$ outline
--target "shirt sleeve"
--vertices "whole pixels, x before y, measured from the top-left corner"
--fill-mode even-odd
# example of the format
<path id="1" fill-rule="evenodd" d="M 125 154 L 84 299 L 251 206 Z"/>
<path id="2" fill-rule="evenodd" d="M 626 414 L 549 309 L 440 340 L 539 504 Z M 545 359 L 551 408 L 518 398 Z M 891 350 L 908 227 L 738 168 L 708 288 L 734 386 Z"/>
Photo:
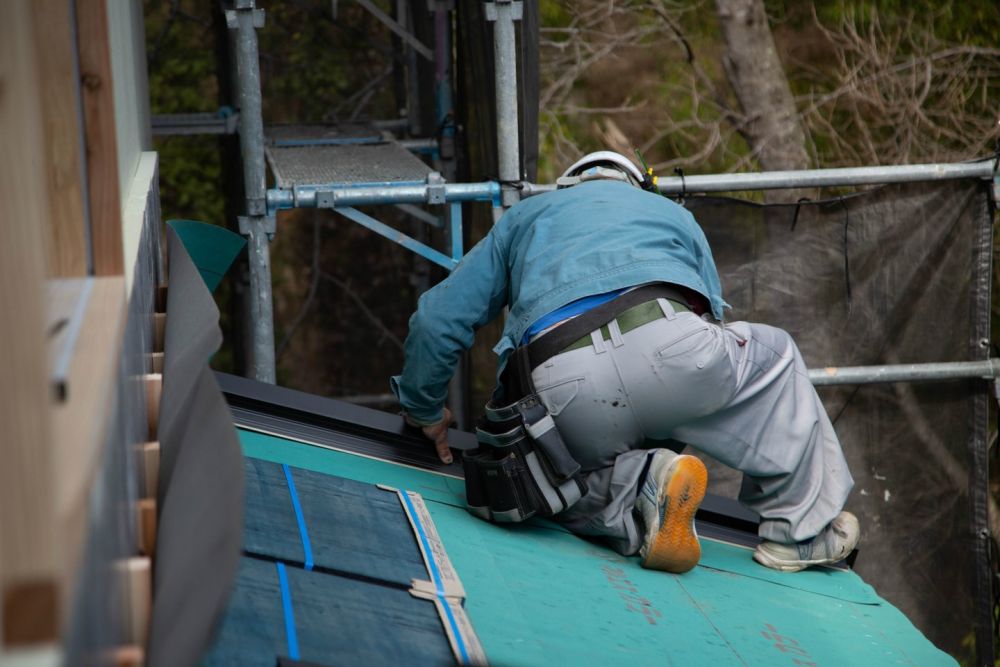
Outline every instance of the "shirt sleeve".
<path id="1" fill-rule="evenodd" d="M 470 250 L 446 279 L 422 295 L 417 310 L 409 320 L 409 331 L 404 348 L 405 356 L 402 374 L 390 378 L 391 389 L 413 422 L 426 425 L 441 421 L 447 390 L 460 354 L 472 346 L 475 331 L 498 315 L 508 301 L 508 277 L 506 255 L 498 238 L 499 222 L 490 233 Z"/>

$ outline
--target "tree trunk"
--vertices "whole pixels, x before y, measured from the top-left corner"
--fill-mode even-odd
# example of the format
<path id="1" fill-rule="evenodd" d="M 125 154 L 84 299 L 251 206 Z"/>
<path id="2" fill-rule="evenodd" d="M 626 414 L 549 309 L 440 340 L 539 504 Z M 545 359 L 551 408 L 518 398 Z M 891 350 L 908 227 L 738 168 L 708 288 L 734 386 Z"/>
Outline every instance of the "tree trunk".
<path id="1" fill-rule="evenodd" d="M 763 0 L 715 0 L 727 51 L 724 60 L 727 76 L 742 109 L 744 119 L 738 130 L 749 144 L 761 167 L 764 171 L 806 169 L 810 165 L 806 148 L 806 134 L 798 117 L 788 82 L 767 21 Z M 814 193 L 802 190 L 766 191 L 766 201 L 794 201 L 804 196 L 812 198 Z"/>

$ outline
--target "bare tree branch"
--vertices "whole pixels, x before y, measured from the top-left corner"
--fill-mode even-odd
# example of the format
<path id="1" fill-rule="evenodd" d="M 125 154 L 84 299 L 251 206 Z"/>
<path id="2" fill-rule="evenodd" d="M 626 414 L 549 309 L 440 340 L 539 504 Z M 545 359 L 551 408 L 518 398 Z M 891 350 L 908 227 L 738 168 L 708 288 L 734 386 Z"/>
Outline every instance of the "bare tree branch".
<path id="1" fill-rule="evenodd" d="M 305 299 L 283 339 L 276 349 L 276 358 L 280 359 L 288 344 L 309 312 L 314 302 L 317 292 L 321 274 L 320 268 L 322 240 L 321 231 L 321 223 L 317 217 L 313 222 L 313 248 L 310 286 Z"/>
<path id="2" fill-rule="evenodd" d="M 542 28 L 542 94 L 541 129 L 548 162 L 564 164 L 612 136 L 620 143 L 640 148 L 654 169 L 686 168 L 736 171 L 771 167 L 766 156 L 777 148 L 774 136 L 755 142 L 751 134 L 767 119 L 767 113 L 739 108 L 713 55 L 705 57 L 702 38 L 684 33 L 688 13 L 705 13 L 712 5 L 658 0 L 562 0 L 560 7 L 568 19 L 566 25 Z M 837 25 L 824 25 L 812 12 L 822 56 L 803 63 L 790 60 L 786 69 L 797 90 L 792 116 L 803 128 L 802 154 L 824 167 L 962 160 L 988 153 L 1000 136 L 995 100 L 1000 93 L 1000 49 L 943 43 L 935 34 L 934 17 L 905 17 L 888 24 L 873 9 L 858 17 L 847 13 Z M 603 85 L 600 72 L 629 70 L 623 63 L 642 59 L 642 53 L 657 53 L 659 81 L 653 72 L 626 75 L 634 85 Z M 626 91 L 619 98 L 607 93 L 616 90 Z"/>
<path id="3" fill-rule="evenodd" d="M 377 342 L 387 339 L 402 351 L 403 343 L 382 321 L 367 305 L 363 299 L 353 290 L 349 283 L 327 272 L 321 272 L 322 278 L 332 283 L 342 290 L 347 297 L 357 306 L 362 313 L 382 334 L 381 338 Z"/>

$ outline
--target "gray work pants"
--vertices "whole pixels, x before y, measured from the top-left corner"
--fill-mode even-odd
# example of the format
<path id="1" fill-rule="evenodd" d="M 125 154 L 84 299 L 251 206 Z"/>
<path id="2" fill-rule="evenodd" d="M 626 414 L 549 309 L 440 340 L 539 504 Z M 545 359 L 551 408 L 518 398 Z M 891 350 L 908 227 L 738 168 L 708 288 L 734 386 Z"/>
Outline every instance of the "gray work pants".
<path id="1" fill-rule="evenodd" d="M 658 299 L 664 317 L 622 334 L 616 320 L 609 323 L 610 341 L 592 332 L 592 346 L 561 353 L 534 369 L 532 379 L 568 447 L 587 474 L 589 494 L 555 518 L 576 533 L 604 538 L 626 556 L 638 551 L 643 538 L 632 512 L 647 456 L 646 440 L 680 440 L 745 474 L 739 500 L 761 516 L 760 536 L 784 544 L 808 539 L 818 534 L 842 509 L 853 484 L 839 441 L 811 383 L 797 347 L 785 331 L 765 325 L 740 322 L 721 326 L 688 312 L 675 312 L 667 300 Z"/>

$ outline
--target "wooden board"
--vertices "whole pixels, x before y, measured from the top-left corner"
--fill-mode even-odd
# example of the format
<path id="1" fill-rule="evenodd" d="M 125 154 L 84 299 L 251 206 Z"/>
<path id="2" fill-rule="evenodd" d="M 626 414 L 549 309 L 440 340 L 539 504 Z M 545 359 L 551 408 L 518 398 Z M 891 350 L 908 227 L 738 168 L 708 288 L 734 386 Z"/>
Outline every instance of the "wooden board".
<path id="1" fill-rule="evenodd" d="M 139 475 L 140 485 L 139 494 L 140 498 L 156 499 L 158 495 L 158 485 L 161 450 L 159 441 L 149 441 L 137 445 L 137 456 L 139 463 Z"/>
<path id="2" fill-rule="evenodd" d="M 106 0 L 76 0 L 77 38 L 82 87 L 81 91 L 85 130 L 90 222 L 95 275 L 118 275 L 124 271 L 124 253 L 122 239 L 121 201 L 117 156 L 117 142 L 115 122 L 115 109 Z"/>
<path id="3" fill-rule="evenodd" d="M 148 636 L 152 605 L 152 572 L 151 559 L 147 557 L 131 557 L 116 562 L 114 566 L 119 579 L 118 588 L 122 597 L 117 609 L 123 616 L 118 626 L 125 629 L 125 639 L 130 645 L 145 646 Z"/>
<path id="4" fill-rule="evenodd" d="M 91 283 L 90 294 L 69 363 L 65 384 L 66 400 L 57 404 L 52 412 L 53 457 L 57 462 L 55 492 L 57 522 L 64 538 L 67 572 L 74 572 L 84 545 L 89 493 L 97 473 L 117 404 L 118 389 L 120 381 L 120 361 L 126 316 L 124 279 L 120 277 L 88 278 Z"/>
<path id="5" fill-rule="evenodd" d="M 4 369 L 0 389 L 0 599 L 0 653 L 12 646 L 56 640 L 62 601 L 60 578 L 62 561 L 59 534 L 53 519 L 55 506 L 52 451 L 50 447 L 49 390 L 43 290 L 46 262 L 43 234 L 50 221 L 46 171 L 39 157 L 45 150 L 41 92 L 33 33 L 31 0 L 5 1 L 0 30 L 0 130 L 4 136 L 0 160 L 0 302 L 5 310 L 0 320 L 0 368 Z"/>
<path id="6" fill-rule="evenodd" d="M 80 80 L 77 74 L 72 3 L 67 0 L 35 0 L 32 4 L 34 38 L 39 70 L 39 85 L 42 102 L 41 119 L 44 129 L 44 149 L 41 154 L 47 178 L 47 191 L 52 213 L 46 232 L 48 256 L 48 274 L 53 277 L 79 277 L 87 274 L 88 260 L 83 193 L 84 179 L 82 168 L 82 130 L 80 122 L 79 95 Z"/>

